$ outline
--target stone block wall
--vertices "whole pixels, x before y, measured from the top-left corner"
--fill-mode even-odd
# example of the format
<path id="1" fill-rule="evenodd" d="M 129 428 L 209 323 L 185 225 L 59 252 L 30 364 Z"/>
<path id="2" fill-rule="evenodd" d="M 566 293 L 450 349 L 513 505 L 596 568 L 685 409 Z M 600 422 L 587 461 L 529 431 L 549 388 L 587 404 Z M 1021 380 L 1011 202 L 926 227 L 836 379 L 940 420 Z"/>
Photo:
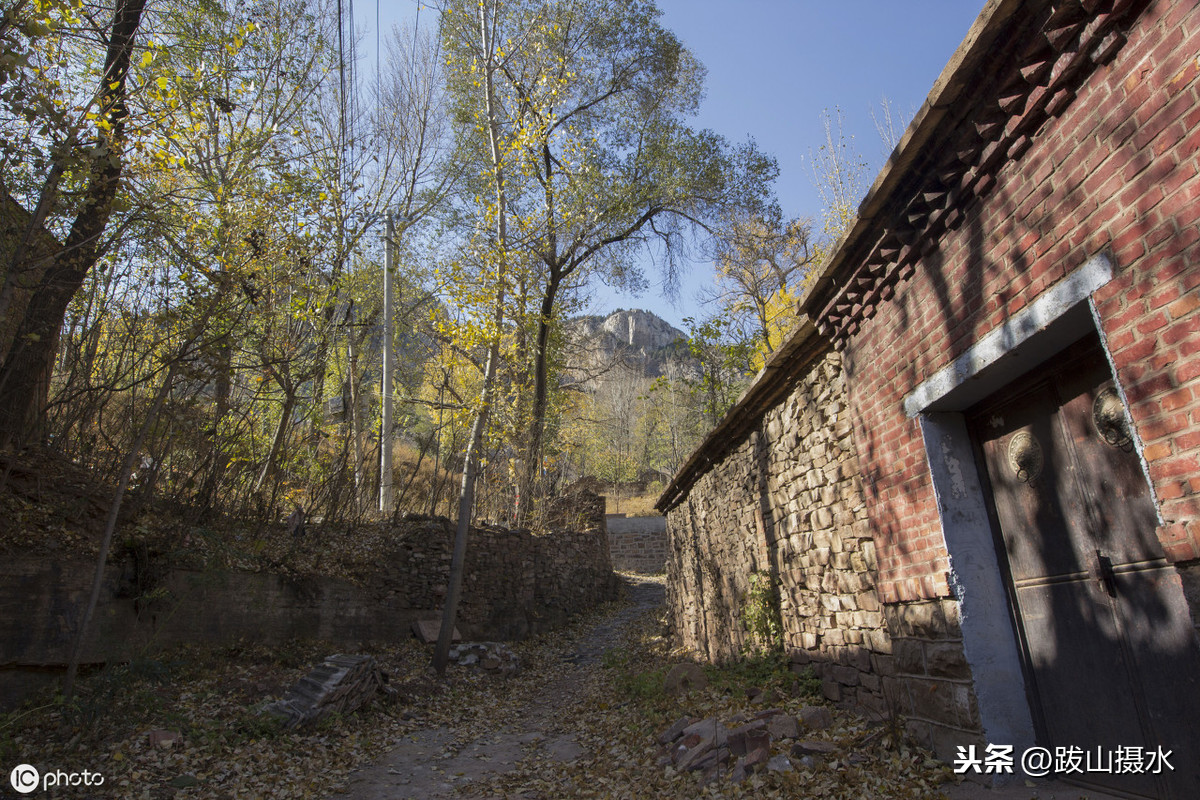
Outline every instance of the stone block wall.
<path id="1" fill-rule="evenodd" d="M 157 577 L 152 593 L 135 596 L 130 587 L 139 585 L 133 559 L 108 565 L 100 603 L 83 654 L 84 664 L 120 661 L 183 643 L 229 644 L 242 640 L 273 643 L 295 638 L 318 638 L 353 648 L 363 642 L 408 638 L 414 620 L 439 619 L 447 589 L 454 526 L 445 518 L 413 518 L 396 525 L 389 535 L 394 547 L 380 557 L 377 569 L 354 583 L 337 578 L 226 571 L 202 571 L 148 566 Z M 609 559 L 601 506 L 587 531 L 558 530 L 546 535 L 489 527 L 471 529 L 457 626 L 464 637 L 476 639 L 517 639 L 549 630 L 589 607 L 614 598 L 618 587 Z M 51 672 L 67 663 L 75 629 L 90 591 L 94 562 L 82 560 L 52 562 L 18 556 L 0 560 L 0 708 L 20 701 L 31 670 Z"/>
<path id="2" fill-rule="evenodd" d="M 884 712 L 886 705 L 879 660 L 891 656 L 891 636 L 874 588 L 875 550 L 866 518 L 859 468 L 848 423 L 840 356 L 829 350 L 812 362 L 786 397 L 766 414 L 745 440 L 695 483 L 684 501 L 669 512 L 668 600 L 674 627 L 685 645 L 716 661 L 737 657 L 750 643 L 741 618 L 752 573 L 768 574 L 779 592 L 785 646 L 798 668 L 810 664 L 823 681 L 827 696 Z"/>
<path id="3" fill-rule="evenodd" d="M 665 570 L 668 553 L 667 526 L 665 517 L 655 516 L 626 517 L 621 515 L 608 515 L 607 520 L 609 547 L 613 569 L 641 573 L 660 573 Z"/>
<path id="4" fill-rule="evenodd" d="M 890 604 L 883 607 L 891 633 L 892 655 L 873 657 L 889 706 L 904 717 L 907 734 L 940 754 L 954 754 L 958 745 L 976 744 L 981 750 L 986 746 L 970 669 L 964 654 L 958 603 L 952 599 Z"/>
<path id="5" fill-rule="evenodd" d="M 785 646 L 797 671 L 810 666 L 821 679 L 825 697 L 881 715 L 902 714 L 910 735 L 941 752 L 953 753 L 953 744 L 983 742 L 971 672 L 965 657 L 955 600 L 881 603 L 876 586 L 878 567 L 848 408 L 841 355 L 827 348 L 801 371 L 787 395 L 765 412 L 740 445 L 733 448 L 692 485 L 681 502 L 667 513 L 670 542 L 666 590 L 673 627 L 683 644 L 716 662 L 738 656 L 750 643 L 741 618 L 752 573 L 768 573 L 779 593 Z"/>

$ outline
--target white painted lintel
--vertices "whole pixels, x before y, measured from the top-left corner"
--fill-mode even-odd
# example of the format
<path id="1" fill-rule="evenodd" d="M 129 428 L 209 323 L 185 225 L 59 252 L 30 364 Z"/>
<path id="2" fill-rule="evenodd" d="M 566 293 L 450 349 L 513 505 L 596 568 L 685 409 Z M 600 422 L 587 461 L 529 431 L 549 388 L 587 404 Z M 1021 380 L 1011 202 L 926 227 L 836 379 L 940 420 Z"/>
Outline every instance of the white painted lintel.
<path id="1" fill-rule="evenodd" d="M 907 417 L 915 417 L 955 389 L 973 378 L 1064 315 L 1066 311 L 1086 300 L 1113 277 L 1113 262 L 1105 252 L 1093 257 L 1037 297 L 1034 301 L 984 336 L 974 345 L 948 365 L 923 382 L 904 399 L 903 406 Z"/>

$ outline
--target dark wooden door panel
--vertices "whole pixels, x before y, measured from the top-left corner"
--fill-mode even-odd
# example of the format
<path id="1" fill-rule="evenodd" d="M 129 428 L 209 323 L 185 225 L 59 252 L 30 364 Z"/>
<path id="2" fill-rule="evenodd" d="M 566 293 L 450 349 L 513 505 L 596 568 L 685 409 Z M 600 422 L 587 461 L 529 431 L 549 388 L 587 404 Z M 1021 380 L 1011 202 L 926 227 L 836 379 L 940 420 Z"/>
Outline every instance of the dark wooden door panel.
<path id="1" fill-rule="evenodd" d="M 1119 435 L 1111 426 L 1099 427 L 1096 418 L 1123 412 L 1106 360 L 1087 359 L 1059 377 L 1057 391 L 1063 399 L 1059 420 L 1074 452 L 1073 460 L 1078 472 L 1078 487 L 1087 511 L 1085 518 L 1092 543 L 1116 565 L 1163 559 L 1163 552 L 1155 534 L 1157 516 L 1141 465 L 1122 418 Z M 1115 440 L 1112 444 L 1104 437 L 1107 432 Z"/>
<path id="2" fill-rule="evenodd" d="M 1107 598 L 1085 578 L 1019 587 L 1016 594 L 1028 644 L 1027 652 L 1034 674 L 1048 742 L 1055 746 L 1075 746 L 1091 752 L 1114 752 L 1118 747 L 1142 743 L 1146 737 L 1140 732 L 1138 704 L 1128 690 L 1131 682 L 1130 666 L 1121 644 L 1117 624 Z M 1085 777 L 1090 784 L 1154 797 L 1156 779 L 1151 775 L 1097 775 Z"/>
<path id="3" fill-rule="evenodd" d="M 1161 776 L 1176 798 L 1194 798 L 1200 795 L 1200 662 L 1190 610 L 1185 600 L 1179 575 L 1172 566 L 1118 571 L 1115 576 L 1121 627 L 1134 661 L 1135 691 L 1139 692 L 1149 719 L 1149 746 L 1172 752 L 1171 763 L 1174 769 Z"/>
<path id="4" fill-rule="evenodd" d="M 1070 776 L 1085 784 L 1145 797 L 1200 798 L 1200 650 L 1177 572 L 1166 561 L 1155 533 L 1157 515 L 1136 453 L 1125 428 L 1123 410 L 1099 342 L 1093 336 L 1068 349 L 1040 371 L 1003 396 L 986 401 L 968 417 L 985 464 L 1026 661 L 1030 671 L 1043 745 L 1111 751 L 1126 747 L 1171 751 L 1172 770 L 1159 775 L 1094 773 Z"/>
<path id="5" fill-rule="evenodd" d="M 1013 404 L 995 410 L 984 417 L 983 447 L 1013 578 L 1018 581 L 1085 571 L 1094 551 L 1084 531 L 1074 530 L 1085 510 L 1079 493 L 1061 493 L 1057 488 L 1060 481 L 1074 482 L 1072 460 L 1060 432 L 1053 423 L 1057 404 L 1050 387 L 1041 384 L 1032 388 Z M 1039 530 L 1040 536 L 1026 536 L 1028 530 Z"/>

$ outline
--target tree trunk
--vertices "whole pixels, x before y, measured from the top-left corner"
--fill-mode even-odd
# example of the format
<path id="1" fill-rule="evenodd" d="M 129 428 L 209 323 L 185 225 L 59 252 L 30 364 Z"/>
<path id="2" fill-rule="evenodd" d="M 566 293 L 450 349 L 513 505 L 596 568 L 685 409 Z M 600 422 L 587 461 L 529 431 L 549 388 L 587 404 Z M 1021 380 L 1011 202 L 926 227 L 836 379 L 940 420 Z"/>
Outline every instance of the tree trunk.
<path id="1" fill-rule="evenodd" d="M 458 516 L 446 598 L 441 625 L 433 659 L 433 665 L 438 675 L 444 675 L 448 663 L 449 653 L 462 587 L 467 543 L 475 496 L 477 473 L 490 409 L 491 395 L 498 355 L 498 341 L 493 341 L 484 378 L 483 399 L 480 410 L 473 423 L 467 450 L 459 499 Z"/>
<path id="2" fill-rule="evenodd" d="M 214 504 L 219 486 L 223 478 L 228 459 L 221 445 L 221 426 L 230 408 L 230 399 L 232 387 L 232 349 L 230 343 L 230 335 L 226 335 L 216 345 L 215 404 L 209 446 L 207 474 L 197 497 L 198 504 L 205 509 L 210 509 Z"/>
<path id="3" fill-rule="evenodd" d="M 179 361 L 175 360 L 170 367 L 164 380 L 121 466 L 119 483 L 111 503 L 99 552 L 89 600 L 75 637 L 64 685 L 64 694 L 67 701 L 71 700 L 86 635 L 97 605 L 104 578 L 104 572 L 122 502 L 141 449 L 170 391 Z"/>
<path id="4" fill-rule="evenodd" d="M 348 327 L 347 347 L 348 353 L 347 376 L 349 395 L 349 411 L 353 444 L 353 457 L 354 461 L 353 474 L 355 492 L 354 507 L 356 515 L 362 511 L 365 486 L 363 471 L 365 460 L 363 434 L 363 425 L 358 372 L 358 347 L 353 322 L 351 321 Z M 352 308 L 349 314 L 353 314 Z"/>
<path id="5" fill-rule="evenodd" d="M 291 420 L 296 403 L 296 390 L 289 386 L 285 391 L 285 400 L 280 421 L 273 438 L 272 443 L 261 472 L 253 488 L 252 493 L 259 492 L 264 483 L 272 476 L 276 460 L 286 438 L 287 432 L 292 425 Z"/>
<path id="6" fill-rule="evenodd" d="M 459 510 L 446 599 L 441 624 L 433 658 L 433 666 L 439 677 L 445 673 L 462 587 L 467 541 L 475 498 L 476 480 L 494 388 L 504 316 L 507 249 L 507 238 L 505 177 L 499 139 L 499 125 L 494 97 L 493 77 L 497 67 L 485 4 L 480 4 L 480 28 L 482 51 L 485 60 L 484 75 L 484 97 L 494 189 L 496 194 L 497 286 L 493 317 L 494 325 L 482 385 L 480 407 L 473 424 L 466 454 L 459 503 Z"/>
<path id="7" fill-rule="evenodd" d="M 39 281 L 41 275 L 63 249 L 63 245 L 43 228 L 36 226 L 34 217 L 4 190 L 0 188 L 0 265 L 3 269 L 3 283 L 0 287 L 0 364 L 4 363 L 17 334 L 17 329 L 25 317 L 32 289 Z"/>
<path id="8" fill-rule="evenodd" d="M 545 426 L 545 419 L 548 408 L 548 359 L 550 327 L 559 284 L 559 275 L 552 271 L 541 303 L 534 357 L 534 382 L 528 443 L 522 480 L 519 486 L 518 525 L 523 523 L 533 505 L 534 497 L 538 490 Z"/>
<path id="9" fill-rule="evenodd" d="M 23 444 L 32 436 L 43 436 L 46 401 L 64 315 L 69 304 L 99 256 L 99 242 L 111 216 L 122 173 L 126 79 L 145 0 L 121 0 L 115 9 L 100 92 L 100 115 L 112 124 L 91 154 L 91 170 L 81 209 L 76 217 L 62 250 L 55 256 L 33 288 L 28 305 L 0 369 L 0 448 Z M 27 269 L 26 264 L 12 266 L 13 271 Z"/>

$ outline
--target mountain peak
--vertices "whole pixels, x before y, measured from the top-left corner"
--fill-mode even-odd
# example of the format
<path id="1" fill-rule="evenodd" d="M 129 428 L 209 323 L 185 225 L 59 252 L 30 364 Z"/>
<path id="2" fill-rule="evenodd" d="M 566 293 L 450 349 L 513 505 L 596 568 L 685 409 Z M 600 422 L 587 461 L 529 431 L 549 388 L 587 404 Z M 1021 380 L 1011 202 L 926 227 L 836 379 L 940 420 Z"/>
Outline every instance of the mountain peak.
<path id="1" fill-rule="evenodd" d="M 569 360 L 573 366 L 586 367 L 621 360 L 633 367 L 642 367 L 648 376 L 655 377 L 661 374 L 662 364 L 681 347 L 686 338 L 686 334 L 652 312 L 641 309 L 620 309 L 605 316 L 580 316 L 566 322 L 567 337 L 573 344 L 573 353 Z"/>

